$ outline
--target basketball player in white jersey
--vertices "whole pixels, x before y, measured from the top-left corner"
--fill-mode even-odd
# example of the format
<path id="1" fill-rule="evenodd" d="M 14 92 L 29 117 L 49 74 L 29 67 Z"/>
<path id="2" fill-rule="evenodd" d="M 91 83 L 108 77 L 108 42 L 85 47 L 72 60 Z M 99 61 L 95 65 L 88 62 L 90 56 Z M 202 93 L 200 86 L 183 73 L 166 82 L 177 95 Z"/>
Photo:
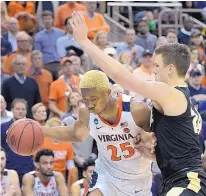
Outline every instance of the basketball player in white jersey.
<path id="1" fill-rule="evenodd" d="M 93 172 L 88 196 L 106 196 L 110 195 L 115 196 L 146 196 L 150 195 L 151 181 L 151 162 L 141 156 L 141 154 L 134 147 L 134 140 L 140 132 L 140 126 L 145 130 L 149 130 L 150 122 L 150 109 L 142 102 L 137 103 L 128 96 L 124 95 L 117 97 L 112 97 L 110 91 L 110 86 L 108 78 L 102 71 L 93 70 L 88 72 L 82 77 L 80 85 L 83 98 L 86 107 L 80 108 L 79 113 L 79 118 L 75 123 L 74 128 L 70 127 L 59 127 L 48 130 L 45 126 L 43 130 L 45 137 L 55 138 L 58 140 L 64 140 L 76 142 L 81 141 L 87 138 L 89 134 L 96 140 L 99 152 L 97 161 L 96 162 L 96 167 Z M 143 132 L 151 139 L 148 143 L 151 144 L 148 148 L 153 148 L 155 143 L 152 133 Z M 141 133 L 141 139 L 144 140 Z"/>
<path id="2" fill-rule="evenodd" d="M 38 196 L 42 195 L 57 196 L 68 196 L 68 192 L 63 175 L 61 173 L 53 171 L 54 163 L 54 152 L 48 149 L 43 149 L 39 151 L 38 151 L 35 158 L 36 170 L 28 173 L 24 175 L 23 180 L 23 187 L 22 185 L 23 192 L 25 196 Z"/>
<path id="3" fill-rule="evenodd" d="M 0 162 L 1 166 L 0 177 L 1 181 L 0 190 L 0 195 L 5 196 L 21 196 L 21 191 L 19 185 L 19 180 L 17 172 L 13 170 L 9 170 L 5 169 L 6 163 L 6 155 L 5 151 L 1 146 L 0 155 Z"/>
<path id="4" fill-rule="evenodd" d="M 91 159 L 87 159 L 89 160 L 86 160 L 82 167 L 83 169 L 83 177 L 85 177 L 81 179 L 74 183 L 71 188 L 71 192 L 72 196 L 86 196 L 91 180 L 91 176 L 93 171 L 95 167 L 95 162 Z"/>

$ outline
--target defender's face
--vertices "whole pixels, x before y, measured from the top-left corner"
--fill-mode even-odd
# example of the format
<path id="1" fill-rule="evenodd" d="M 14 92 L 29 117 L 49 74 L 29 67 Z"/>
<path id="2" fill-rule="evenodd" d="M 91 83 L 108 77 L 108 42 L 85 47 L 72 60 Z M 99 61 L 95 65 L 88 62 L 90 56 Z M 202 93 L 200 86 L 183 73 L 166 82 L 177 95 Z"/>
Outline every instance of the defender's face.
<path id="1" fill-rule="evenodd" d="M 170 72 L 169 67 L 164 65 L 163 60 L 161 55 L 155 55 L 154 58 L 154 67 L 153 72 L 155 76 L 155 81 L 162 82 L 163 82 L 167 83 L 169 76 Z"/>
<path id="2" fill-rule="evenodd" d="M 109 98 L 110 91 L 106 92 L 100 91 L 94 88 L 81 88 L 81 91 L 83 99 L 85 105 L 89 110 L 92 113 L 99 114 L 104 110 L 107 105 Z"/>

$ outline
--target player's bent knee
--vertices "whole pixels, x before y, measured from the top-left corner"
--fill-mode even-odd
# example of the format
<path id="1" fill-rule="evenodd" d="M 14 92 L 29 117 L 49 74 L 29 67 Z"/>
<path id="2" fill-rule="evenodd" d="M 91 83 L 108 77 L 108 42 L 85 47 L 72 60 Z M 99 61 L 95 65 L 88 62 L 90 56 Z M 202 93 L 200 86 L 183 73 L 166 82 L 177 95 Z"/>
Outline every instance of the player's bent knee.
<path id="1" fill-rule="evenodd" d="M 88 194 L 86 195 L 89 196 L 103 196 L 103 195 L 99 189 L 96 189 L 94 190 Z"/>

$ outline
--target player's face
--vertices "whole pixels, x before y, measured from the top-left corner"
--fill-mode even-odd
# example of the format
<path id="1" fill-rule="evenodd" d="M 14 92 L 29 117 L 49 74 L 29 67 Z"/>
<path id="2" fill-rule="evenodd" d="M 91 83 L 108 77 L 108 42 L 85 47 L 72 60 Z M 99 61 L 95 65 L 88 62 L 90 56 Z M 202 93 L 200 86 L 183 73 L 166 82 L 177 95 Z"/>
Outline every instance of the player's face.
<path id="1" fill-rule="evenodd" d="M 162 56 L 160 55 L 155 55 L 154 60 L 154 67 L 153 72 L 155 76 L 155 81 L 163 82 L 167 83 L 169 79 L 169 76 L 173 73 L 174 69 L 174 66 L 173 65 L 169 65 L 165 66 L 163 62 Z"/>
<path id="2" fill-rule="evenodd" d="M 1 166 L 0 170 L 1 169 L 0 173 L 1 171 L 1 175 L 3 173 L 6 165 L 6 156 L 4 151 L 0 151 L 0 157 L 1 163 L 0 161 Z"/>
<path id="3" fill-rule="evenodd" d="M 39 163 L 37 163 L 37 167 L 40 173 L 45 176 L 51 176 L 53 172 L 54 162 L 54 158 L 51 156 L 41 156 Z"/>
<path id="4" fill-rule="evenodd" d="M 85 105 L 89 110 L 91 113 L 100 114 L 104 110 L 107 105 L 108 104 L 110 91 L 108 89 L 108 92 L 98 91 L 97 89 L 93 88 L 82 88 L 81 91 L 83 99 Z"/>
<path id="5" fill-rule="evenodd" d="M 92 173 L 95 167 L 96 166 L 89 166 L 85 172 L 84 171 L 84 176 L 88 182 L 90 182 Z"/>
<path id="6" fill-rule="evenodd" d="M 24 103 L 18 102 L 14 105 L 14 106 L 12 110 L 12 112 L 14 116 L 14 117 L 16 120 L 21 119 L 26 117 L 27 109 L 26 110 L 26 105 Z"/>
<path id="7" fill-rule="evenodd" d="M 38 107 L 34 115 L 34 119 L 37 121 L 45 121 L 47 117 L 46 108 L 43 106 L 39 106 L 41 107 Z"/>

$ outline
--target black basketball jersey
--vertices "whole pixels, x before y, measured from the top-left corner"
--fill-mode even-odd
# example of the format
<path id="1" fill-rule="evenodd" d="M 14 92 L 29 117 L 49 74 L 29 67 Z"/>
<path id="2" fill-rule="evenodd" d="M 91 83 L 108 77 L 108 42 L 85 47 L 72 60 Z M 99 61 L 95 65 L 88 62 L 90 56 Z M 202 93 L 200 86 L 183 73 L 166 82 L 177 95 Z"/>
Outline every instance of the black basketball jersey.
<path id="1" fill-rule="evenodd" d="M 190 101 L 189 92 L 188 88 L 184 87 L 176 87 L 176 89 L 180 90 L 185 96 L 188 102 L 187 110 L 182 114 L 178 116 L 167 116 L 161 113 L 155 108 L 153 106 L 152 115 L 153 120 L 152 125 L 152 129 L 155 133 L 157 140 L 157 145 L 155 149 L 156 153 L 157 161 L 159 167 L 162 173 L 164 179 L 168 177 L 172 174 L 182 169 L 189 168 L 202 168 L 201 159 L 201 149 L 199 141 L 199 134 L 201 130 L 202 124 L 202 120 L 199 114 Z"/>

